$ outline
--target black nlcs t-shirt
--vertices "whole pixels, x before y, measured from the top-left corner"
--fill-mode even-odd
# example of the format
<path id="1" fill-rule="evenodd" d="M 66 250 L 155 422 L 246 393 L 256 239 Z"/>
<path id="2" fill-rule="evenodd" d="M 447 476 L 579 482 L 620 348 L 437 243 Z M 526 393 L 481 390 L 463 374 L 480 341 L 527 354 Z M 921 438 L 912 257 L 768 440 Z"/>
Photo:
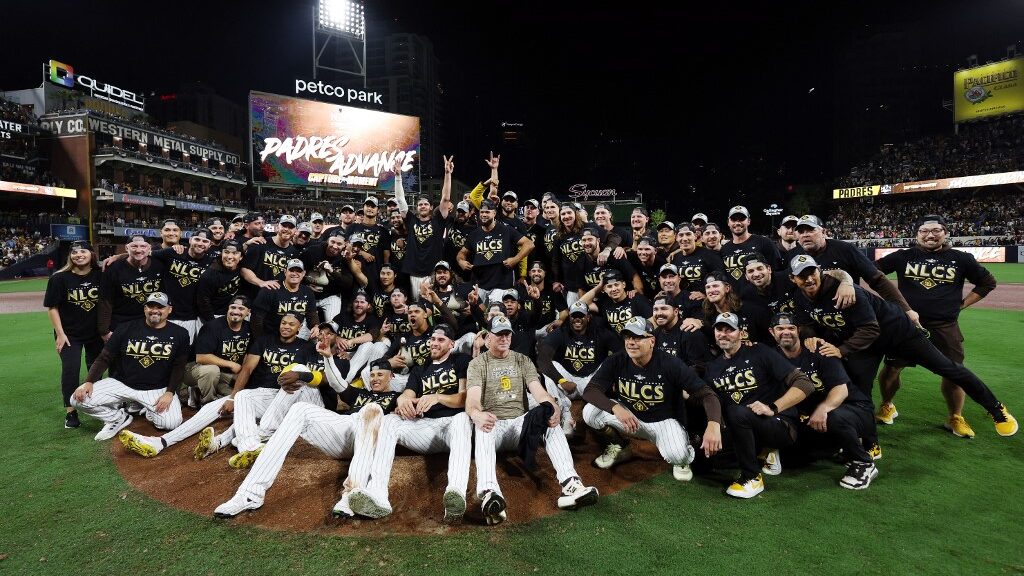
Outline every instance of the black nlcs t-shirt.
<path id="1" fill-rule="evenodd" d="M 827 239 L 825 247 L 820 253 L 812 255 L 815 261 L 820 267 L 822 272 L 834 270 L 844 270 L 852 277 L 855 285 L 859 285 L 862 278 L 871 278 L 877 274 L 878 268 L 865 255 L 862 251 L 853 244 L 839 240 Z M 799 243 L 790 252 L 791 257 L 807 253 Z"/>
<path id="2" fill-rule="evenodd" d="M 380 329 L 380 320 L 368 310 L 362 321 L 356 321 L 350 311 L 343 311 L 332 320 L 339 325 L 339 337 L 345 339 L 350 340 L 372 331 Z M 351 348 L 350 352 L 356 348 Z"/>
<path id="3" fill-rule="evenodd" d="M 466 247 L 469 252 L 469 260 L 473 267 L 471 276 L 476 284 L 484 290 L 490 290 L 498 288 L 506 288 L 512 286 L 514 281 L 513 270 L 505 267 L 502 261 L 515 255 L 518 251 L 517 243 L 523 236 L 513 228 L 498 222 L 491 231 L 485 231 L 479 227 L 473 230 L 467 240 Z"/>
<path id="4" fill-rule="evenodd" d="M 213 321 L 214 316 L 222 316 L 226 314 L 230 302 L 239 292 L 241 284 L 240 267 L 233 272 L 219 267 L 210 266 L 200 277 L 197 289 L 196 298 L 197 306 L 200 318 L 205 322 Z M 208 310 L 204 310 L 208 306 Z"/>
<path id="5" fill-rule="evenodd" d="M 916 247 L 890 253 L 875 263 L 885 275 L 896 271 L 899 289 L 912 309 L 918 312 L 922 322 L 952 322 L 958 319 L 965 280 L 977 285 L 991 275 L 970 253 L 953 249 L 946 249 L 932 252 Z"/>
<path id="6" fill-rule="evenodd" d="M 283 287 L 275 290 L 267 289 L 261 289 L 253 305 L 253 310 L 261 312 L 264 316 L 263 331 L 274 334 L 278 333 L 281 319 L 285 313 L 291 312 L 297 314 L 302 321 L 306 321 L 309 311 L 316 309 L 316 300 L 314 294 L 307 285 L 300 285 L 297 291 L 292 292 Z M 312 325 L 307 327 L 312 329 Z"/>
<path id="7" fill-rule="evenodd" d="M 444 245 L 444 232 L 446 225 L 446 220 L 435 208 L 427 221 L 421 221 L 417 215 L 411 210 L 407 213 L 405 221 L 408 232 L 407 236 L 406 255 L 403 265 L 402 271 L 412 276 L 427 276 L 431 274 L 437 262 L 443 259 Z"/>
<path id="8" fill-rule="evenodd" d="M 782 270 L 786 268 L 782 262 L 776 245 L 767 238 L 753 233 L 748 239 L 740 243 L 730 242 L 722 246 L 719 252 L 723 262 L 728 277 L 732 278 L 732 285 L 739 286 L 746 282 L 745 277 L 745 265 L 748 258 L 755 255 L 761 258 L 775 270 Z"/>
<path id="9" fill-rule="evenodd" d="M 672 262 L 679 269 L 680 283 L 680 289 L 688 291 L 704 291 L 704 283 L 707 276 L 711 273 L 724 271 L 724 264 L 720 255 L 704 247 L 698 247 L 689 255 L 684 255 L 681 251 L 673 257 Z"/>
<path id="10" fill-rule="evenodd" d="M 802 292 L 797 291 L 794 296 L 795 305 L 794 318 L 798 325 L 814 324 L 819 335 L 832 344 L 839 346 L 852 336 L 859 326 L 876 321 L 880 329 L 880 333 L 873 346 L 884 346 L 888 343 L 905 340 L 916 336 L 917 330 L 903 311 L 897 306 L 867 292 L 859 286 L 854 286 L 856 301 L 851 307 L 841 310 L 836 307 L 833 298 L 839 283 L 835 281 L 827 283 L 832 287 L 829 291 L 823 285 L 814 301 L 809 300 Z"/>
<path id="11" fill-rule="evenodd" d="M 554 351 L 553 360 L 558 363 L 572 375 L 583 377 L 593 374 L 608 356 L 623 349 L 623 341 L 604 325 L 600 318 L 592 318 L 587 330 L 582 334 L 575 333 L 567 321 L 544 339 L 544 344 L 551 347 Z"/>
<path id="12" fill-rule="evenodd" d="M 660 271 L 661 267 L 666 263 L 666 256 L 660 252 L 656 252 L 654 258 L 653 263 L 649 266 L 645 266 L 640 260 L 634 251 L 628 251 L 627 256 L 633 269 L 639 274 L 644 288 L 644 295 L 650 299 L 652 299 L 661 291 L 659 279 Z"/>
<path id="13" fill-rule="evenodd" d="M 610 256 L 607 260 L 604 266 L 598 265 L 597 260 L 592 258 L 586 254 L 581 257 L 582 265 L 582 282 L 579 288 L 585 291 L 588 291 L 599 284 L 603 279 L 605 271 L 613 269 L 619 271 L 623 277 L 628 289 L 632 289 L 632 279 L 636 272 L 626 258 L 617 258 Z"/>
<path id="14" fill-rule="evenodd" d="M 424 365 L 413 367 L 406 388 L 414 391 L 417 397 L 421 397 L 426 394 L 434 394 L 449 395 L 459 393 L 459 379 L 467 378 L 467 370 L 470 359 L 468 355 L 460 353 L 452 353 L 446 360 L 440 363 L 430 362 Z M 431 418 L 438 418 L 452 416 L 464 410 L 460 408 L 453 408 L 445 406 L 439 402 L 430 408 L 423 416 Z"/>
<path id="15" fill-rule="evenodd" d="M 682 392 L 695 393 L 706 385 L 695 373 L 680 360 L 659 350 L 654 350 L 650 362 L 644 367 L 637 367 L 624 351 L 611 355 L 601 365 L 587 386 L 598 386 L 610 399 L 615 400 L 627 408 L 640 420 L 646 422 L 656 422 L 674 418 L 683 421 L 685 412 Z"/>
<path id="16" fill-rule="evenodd" d="M 741 345 L 735 357 L 728 358 L 723 354 L 708 363 L 705 377 L 724 403 L 731 403 L 737 405 L 747 405 L 757 401 L 767 404 L 776 400 L 784 394 L 787 388 L 785 379 L 796 368 L 774 350 L 762 344 L 754 344 L 753 346 Z M 792 408 L 783 413 L 791 415 Z"/>
<path id="17" fill-rule="evenodd" d="M 523 286 L 517 284 L 517 291 L 524 310 L 531 315 L 533 326 L 536 329 L 546 326 L 556 319 L 560 312 L 567 309 L 566 301 L 564 295 L 553 291 L 546 281 L 544 289 L 540 291 L 540 297 L 536 300 L 528 297 L 528 293 Z"/>
<path id="18" fill-rule="evenodd" d="M 128 321 L 143 318 L 144 303 L 151 293 L 162 291 L 162 281 L 165 271 L 163 264 L 151 258 L 147 266 L 138 268 L 129 264 L 127 259 L 115 261 L 103 273 L 101 279 L 101 298 L 108 300 L 111 306 L 111 328 Z"/>
<path id="19" fill-rule="evenodd" d="M 191 320 L 198 317 L 196 303 L 198 283 L 203 273 L 213 260 L 206 254 L 198 260 L 192 258 L 187 250 L 182 254 L 178 254 L 172 247 L 154 252 L 152 256 L 155 260 L 162 262 L 166 268 L 163 284 L 164 291 L 170 298 L 173 307 L 170 318 L 177 320 Z"/>
<path id="20" fill-rule="evenodd" d="M 57 309 L 64 332 L 70 341 L 79 343 L 95 340 L 100 336 L 97 325 L 100 294 L 101 273 L 98 268 L 92 268 L 89 273 L 83 276 L 68 270 L 55 273 L 48 282 L 43 302 L 44 307 Z"/>
<path id="21" fill-rule="evenodd" d="M 409 368 L 416 366 L 422 366 L 431 361 L 429 343 L 432 331 L 429 329 L 419 336 L 415 336 L 411 330 L 407 333 L 399 335 L 393 335 L 391 338 L 391 345 L 388 351 L 384 354 L 383 358 L 391 358 L 397 355 L 400 349 L 403 345 L 401 340 L 405 340 L 405 346 L 412 357 L 413 363 Z"/>
<path id="22" fill-rule="evenodd" d="M 283 343 L 277 333 L 265 335 L 254 340 L 251 344 L 247 354 L 259 356 L 260 360 L 249 379 L 246 389 L 259 388 L 280 388 L 277 381 L 278 377 L 285 367 L 293 363 L 312 364 L 316 362 L 316 352 L 313 343 L 296 337 L 291 343 Z"/>
<path id="23" fill-rule="evenodd" d="M 218 318 L 210 322 L 204 323 L 197 336 L 194 344 L 195 354 L 211 354 L 223 359 L 240 364 L 244 361 L 244 357 L 248 350 L 251 336 L 249 321 L 243 321 L 240 328 L 237 332 L 230 328 L 226 318 Z"/>
<path id="24" fill-rule="evenodd" d="M 378 404 L 382 409 L 384 414 L 389 414 L 396 408 L 398 395 L 399 396 L 400 392 L 391 391 L 377 392 L 364 388 L 357 388 L 349 385 L 343 392 L 338 394 L 338 398 L 351 408 L 344 414 L 354 414 L 367 404 Z"/>
<path id="25" fill-rule="evenodd" d="M 615 302 L 609 297 L 605 295 L 600 296 L 597 303 L 608 324 L 618 335 L 627 321 L 635 316 L 649 319 L 652 315 L 652 306 L 649 300 L 640 293 L 632 298 L 627 297 L 619 302 Z"/>
<path id="26" fill-rule="evenodd" d="M 848 397 L 842 404 L 855 404 L 870 410 L 874 409 L 871 402 L 859 387 L 851 385 L 851 381 L 839 359 L 823 356 L 801 347 L 801 353 L 795 358 L 790 358 L 784 355 L 780 349 L 779 353 L 785 359 L 808 376 L 815 388 L 815 392 L 799 403 L 796 408 L 799 414 L 806 416 L 810 416 L 821 402 L 825 399 L 832 389 L 838 385 L 847 384 Z"/>
<path id="27" fill-rule="evenodd" d="M 190 351 L 189 334 L 184 328 L 168 322 L 162 329 L 155 329 L 147 325 L 142 319 L 119 325 L 106 344 L 106 349 L 118 364 L 118 380 L 131 388 L 138 390 L 152 390 L 168 388 L 170 376 L 179 357 L 185 362 Z"/>
<path id="28" fill-rule="evenodd" d="M 773 272 L 771 282 L 763 295 L 754 285 L 747 283 L 741 290 L 741 299 L 745 302 L 750 301 L 768 310 L 770 315 L 781 313 L 792 313 L 794 309 L 794 295 L 798 290 L 790 280 L 788 274 L 784 272 Z"/>
<path id="29" fill-rule="evenodd" d="M 283 280 L 288 260 L 295 257 L 298 251 L 294 244 L 284 248 L 279 247 L 271 238 L 264 244 L 253 244 L 246 250 L 242 266 L 252 271 L 258 279 L 265 281 L 274 280 Z"/>

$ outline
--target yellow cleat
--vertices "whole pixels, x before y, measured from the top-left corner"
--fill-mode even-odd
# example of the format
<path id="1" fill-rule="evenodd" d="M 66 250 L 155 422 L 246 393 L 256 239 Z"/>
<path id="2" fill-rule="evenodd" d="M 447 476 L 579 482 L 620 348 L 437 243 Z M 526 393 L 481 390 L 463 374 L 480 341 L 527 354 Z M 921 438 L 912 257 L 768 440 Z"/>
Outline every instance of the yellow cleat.
<path id="1" fill-rule="evenodd" d="M 160 446 L 159 440 L 150 437 L 142 436 L 126 430 L 123 430 L 119 433 L 118 438 L 125 448 L 146 458 L 151 458 L 156 456 L 160 450 L 157 446 Z"/>
<path id="2" fill-rule="evenodd" d="M 1019 427 L 1016 420 L 1008 411 L 1004 405 L 1000 404 L 998 406 L 1000 412 L 999 416 L 992 416 L 995 423 L 995 427 L 998 434 L 1005 437 L 1012 436 L 1017 432 Z"/>
<path id="3" fill-rule="evenodd" d="M 944 428 L 950 431 L 955 436 L 963 438 L 974 438 L 975 434 L 974 430 L 972 428 L 961 415 L 956 414 L 949 417 L 949 419 L 943 424 Z"/>
<path id="4" fill-rule="evenodd" d="M 867 451 L 870 456 L 871 456 L 873 460 L 880 460 L 882 457 L 882 449 L 878 443 L 874 443 Z"/>
<path id="5" fill-rule="evenodd" d="M 893 403 L 881 403 L 875 417 L 876 421 L 888 425 L 892 425 L 895 419 L 899 414 Z"/>
<path id="6" fill-rule="evenodd" d="M 765 487 L 764 485 L 763 476 L 759 474 L 757 477 L 748 480 L 742 483 L 738 480 L 730 485 L 726 492 L 729 496 L 745 499 L 751 498 L 763 492 Z"/>
<path id="7" fill-rule="evenodd" d="M 263 449 L 263 444 L 260 447 L 254 450 L 240 452 L 229 459 L 229 466 L 238 469 L 247 469 L 251 467 Z"/>
<path id="8" fill-rule="evenodd" d="M 199 434 L 199 441 L 193 451 L 194 459 L 201 460 L 214 453 L 220 448 L 215 445 L 215 430 L 211 427 L 205 427 Z"/>

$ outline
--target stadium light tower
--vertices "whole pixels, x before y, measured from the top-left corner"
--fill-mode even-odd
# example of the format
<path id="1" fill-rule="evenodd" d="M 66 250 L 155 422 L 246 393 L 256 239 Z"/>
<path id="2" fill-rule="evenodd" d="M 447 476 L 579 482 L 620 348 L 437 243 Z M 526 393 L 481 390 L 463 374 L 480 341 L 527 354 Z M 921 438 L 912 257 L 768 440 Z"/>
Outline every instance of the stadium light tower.
<path id="1" fill-rule="evenodd" d="M 313 79 L 319 78 L 318 71 L 325 70 L 362 78 L 364 89 L 366 85 L 366 31 L 364 2 L 360 0 L 317 0 L 313 10 Z M 332 53 L 325 58 L 325 53 L 333 40 L 333 44 L 342 43 L 347 44 L 351 52 L 351 58 L 336 58 Z M 330 65 L 321 61 L 327 59 Z"/>

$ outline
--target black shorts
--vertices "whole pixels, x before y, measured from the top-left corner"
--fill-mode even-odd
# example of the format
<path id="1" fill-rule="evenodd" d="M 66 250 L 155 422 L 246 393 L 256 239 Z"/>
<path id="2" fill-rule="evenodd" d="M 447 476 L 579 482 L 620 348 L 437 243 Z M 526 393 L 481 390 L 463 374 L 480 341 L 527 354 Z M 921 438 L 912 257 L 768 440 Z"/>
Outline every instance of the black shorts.
<path id="1" fill-rule="evenodd" d="M 954 362 L 959 364 L 963 363 L 965 356 L 963 345 L 964 338 L 957 321 L 952 322 L 930 323 L 923 324 L 930 334 L 929 341 L 945 356 Z M 885 365 L 896 368 L 902 368 L 916 365 L 901 358 L 893 358 L 885 357 Z"/>

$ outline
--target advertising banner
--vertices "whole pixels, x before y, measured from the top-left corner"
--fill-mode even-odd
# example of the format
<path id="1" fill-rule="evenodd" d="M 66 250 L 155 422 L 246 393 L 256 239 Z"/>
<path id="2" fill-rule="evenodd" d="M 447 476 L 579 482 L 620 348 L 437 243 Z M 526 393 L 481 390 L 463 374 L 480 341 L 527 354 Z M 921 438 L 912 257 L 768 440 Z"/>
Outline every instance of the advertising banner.
<path id="1" fill-rule="evenodd" d="M 64 188 L 48 186 L 10 182 L 0 180 L 0 191 L 17 193 L 21 193 L 52 196 L 68 198 L 76 198 L 77 194 L 76 190 Z"/>
<path id="2" fill-rule="evenodd" d="M 163 207 L 165 204 L 163 199 L 127 194 L 117 193 L 113 193 L 113 200 L 120 203 L 158 207 Z"/>
<path id="3" fill-rule="evenodd" d="M 1024 71 L 1024 56 L 955 72 L 953 82 L 955 122 L 960 122 L 1010 113 L 1024 111 L 1024 86 L 1021 82 L 1021 76 Z"/>
<path id="4" fill-rule="evenodd" d="M 838 189 L 833 189 L 833 199 L 844 199 L 883 195 L 934 191 L 999 185 L 1024 183 L 1024 171 L 1009 172 L 967 176 L 892 184 L 866 186 Z"/>
<path id="5" fill-rule="evenodd" d="M 183 210 L 190 210 L 200 212 L 215 212 L 218 208 L 212 205 L 179 200 L 175 200 L 174 203 L 176 208 Z"/>
<path id="6" fill-rule="evenodd" d="M 88 240 L 88 227 L 84 225 L 62 224 L 51 224 L 51 236 L 63 240 L 71 241 Z"/>
<path id="7" fill-rule="evenodd" d="M 87 114 L 78 114 L 69 116 L 47 116 L 40 120 L 40 127 L 59 136 L 68 136 L 81 135 L 90 132 L 101 133 L 146 144 L 151 153 L 158 153 L 158 149 L 164 148 L 199 158 L 206 158 L 212 161 L 235 165 L 240 164 L 238 155 L 208 146 L 183 138 L 175 137 L 163 132 L 154 131 L 126 122 L 102 118 Z"/>
<path id="8" fill-rule="evenodd" d="M 420 129 L 419 118 L 252 91 L 249 100 L 252 141 L 251 158 L 253 182 L 297 186 L 307 185 L 385 190 L 393 190 L 395 171 L 419 173 L 417 167 L 420 154 Z"/>
<path id="9" fill-rule="evenodd" d="M 116 226 L 112 228 L 114 236 L 121 237 L 129 237 L 139 235 L 149 238 L 160 238 L 160 229 L 145 229 L 122 227 Z M 183 230 L 182 235 L 183 238 L 188 238 L 193 235 L 193 231 Z"/>
<path id="10" fill-rule="evenodd" d="M 882 186 L 878 185 L 873 185 L 871 186 L 865 186 L 835 189 L 833 191 L 833 199 L 842 199 L 875 196 L 879 195 L 881 190 Z"/>
<path id="11" fill-rule="evenodd" d="M 1006 247 L 956 247 L 957 250 L 967 252 L 973 255 L 978 262 L 987 263 L 997 263 L 1006 262 Z M 875 249 L 874 258 L 876 260 L 894 252 L 901 250 L 901 248 L 880 248 Z"/>

